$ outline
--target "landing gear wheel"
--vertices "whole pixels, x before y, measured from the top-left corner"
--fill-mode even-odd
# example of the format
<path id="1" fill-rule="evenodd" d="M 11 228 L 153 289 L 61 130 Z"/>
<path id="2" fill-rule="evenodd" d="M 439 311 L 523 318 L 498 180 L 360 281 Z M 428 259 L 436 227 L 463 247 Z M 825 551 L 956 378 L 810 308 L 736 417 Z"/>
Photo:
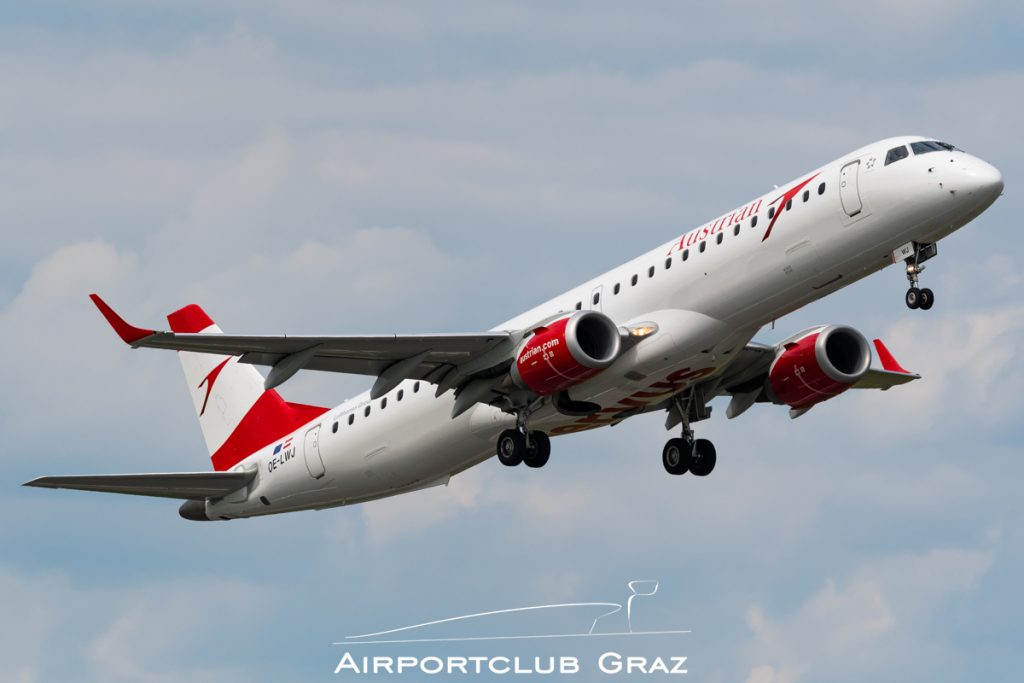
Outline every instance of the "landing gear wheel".
<path id="1" fill-rule="evenodd" d="M 530 445 L 524 454 L 523 461 L 528 467 L 537 468 L 543 467 L 549 460 L 551 448 L 549 438 L 545 433 L 538 431 L 530 432 Z"/>
<path id="2" fill-rule="evenodd" d="M 906 305 L 911 309 L 917 309 L 921 306 L 922 296 L 922 291 L 915 287 L 911 287 L 907 292 L 905 298 Z"/>
<path id="3" fill-rule="evenodd" d="M 522 462 L 526 453 L 526 443 L 524 435 L 516 429 L 510 429 L 502 432 L 497 442 L 497 456 L 500 462 L 506 466 L 516 466 Z"/>
<path id="4" fill-rule="evenodd" d="M 919 308 L 922 310 L 928 310 L 932 308 L 935 300 L 932 290 L 928 288 L 924 288 L 920 290 L 920 297 Z"/>
<path id="5" fill-rule="evenodd" d="M 680 475 L 684 474 L 688 471 L 691 458 L 691 452 L 693 447 L 692 443 L 681 438 L 673 438 L 668 441 L 663 450 L 663 465 L 668 473 L 674 475 Z"/>
<path id="6" fill-rule="evenodd" d="M 716 450 L 712 442 L 706 439 L 697 439 L 692 450 L 692 455 L 689 468 L 691 473 L 695 476 L 702 477 L 709 475 L 714 469 L 717 459 Z"/>

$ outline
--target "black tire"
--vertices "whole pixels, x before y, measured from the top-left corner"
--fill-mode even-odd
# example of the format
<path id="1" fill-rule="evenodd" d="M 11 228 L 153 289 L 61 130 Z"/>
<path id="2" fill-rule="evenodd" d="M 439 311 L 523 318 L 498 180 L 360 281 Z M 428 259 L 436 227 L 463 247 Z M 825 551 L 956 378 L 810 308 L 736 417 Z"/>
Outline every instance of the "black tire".
<path id="1" fill-rule="evenodd" d="M 543 467 L 549 460 L 551 450 L 550 439 L 544 432 L 535 431 L 530 433 L 530 446 L 526 451 L 523 461 L 528 467 L 535 468 Z"/>
<path id="2" fill-rule="evenodd" d="M 510 429 L 502 432 L 497 442 L 497 456 L 500 462 L 506 466 L 516 466 L 522 462 L 526 451 L 525 437 L 518 430 Z"/>
<path id="3" fill-rule="evenodd" d="M 928 310 L 932 308 L 935 300 L 934 294 L 931 289 L 925 288 L 920 290 L 920 301 L 919 306 L 921 310 Z"/>
<path id="4" fill-rule="evenodd" d="M 663 449 L 663 466 L 668 473 L 674 475 L 680 475 L 685 474 L 688 470 L 691 457 L 692 444 L 684 439 L 678 438 L 674 438 L 669 440 Z"/>
<path id="5" fill-rule="evenodd" d="M 911 287 L 907 292 L 905 296 L 905 301 L 908 308 L 913 309 L 918 309 L 921 304 L 921 290 L 915 287 Z"/>
<path id="6" fill-rule="evenodd" d="M 692 474 L 699 477 L 704 477 L 710 474 L 714 469 L 717 459 L 716 450 L 712 442 L 706 439 L 699 439 L 695 441 L 689 468 Z"/>

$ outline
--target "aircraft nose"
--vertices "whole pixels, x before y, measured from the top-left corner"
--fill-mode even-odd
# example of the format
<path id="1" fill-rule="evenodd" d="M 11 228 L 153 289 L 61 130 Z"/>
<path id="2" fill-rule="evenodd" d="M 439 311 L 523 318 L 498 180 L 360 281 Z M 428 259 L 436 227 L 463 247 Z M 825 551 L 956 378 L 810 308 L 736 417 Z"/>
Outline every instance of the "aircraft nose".
<path id="1" fill-rule="evenodd" d="M 980 159 L 975 158 L 964 170 L 967 189 L 969 193 L 995 198 L 1002 192 L 1004 186 L 1002 174 L 996 167 Z"/>

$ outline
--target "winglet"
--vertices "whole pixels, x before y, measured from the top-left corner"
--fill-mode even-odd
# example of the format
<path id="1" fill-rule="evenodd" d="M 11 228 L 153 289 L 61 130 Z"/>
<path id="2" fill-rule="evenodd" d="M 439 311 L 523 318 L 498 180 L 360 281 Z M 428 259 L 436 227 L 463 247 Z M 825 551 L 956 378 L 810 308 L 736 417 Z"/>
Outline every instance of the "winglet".
<path id="1" fill-rule="evenodd" d="M 155 334 L 154 330 L 135 327 L 129 324 L 124 320 L 104 301 L 97 294 L 92 293 L 90 298 L 121 339 L 126 343 L 131 345 L 150 335 Z"/>
<path id="2" fill-rule="evenodd" d="M 896 360 L 890 351 L 888 350 L 880 339 L 875 339 L 874 344 L 880 361 L 884 370 L 910 375 L 914 374 L 902 367 Z"/>

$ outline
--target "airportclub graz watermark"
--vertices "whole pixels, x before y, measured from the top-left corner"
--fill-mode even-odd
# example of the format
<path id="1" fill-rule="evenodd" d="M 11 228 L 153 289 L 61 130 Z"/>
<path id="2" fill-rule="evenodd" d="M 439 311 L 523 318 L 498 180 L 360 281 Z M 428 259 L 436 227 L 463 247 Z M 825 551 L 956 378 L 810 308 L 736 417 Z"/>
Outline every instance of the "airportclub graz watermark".
<path id="1" fill-rule="evenodd" d="M 416 675 L 455 677 L 488 675 L 501 676 L 559 676 L 582 675 L 588 679 L 596 675 L 621 676 L 675 676 L 688 674 L 687 655 L 680 651 L 689 629 L 642 629 L 633 627 L 638 605 L 658 592 L 658 580 L 636 580 L 627 582 L 628 593 L 624 602 L 577 602 L 531 605 L 457 615 L 400 627 L 348 636 L 333 644 L 343 649 L 333 673 L 346 677 Z M 545 648 L 545 654 L 510 653 L 512 647 Z M 578 628 L 549 628 L 552 621 L 578 624 Z M 573 652 L 582 643 L 594 652 L 585 655 Z M 486 645 L 499 651 L 480 653 L 468 651 Z"/>

